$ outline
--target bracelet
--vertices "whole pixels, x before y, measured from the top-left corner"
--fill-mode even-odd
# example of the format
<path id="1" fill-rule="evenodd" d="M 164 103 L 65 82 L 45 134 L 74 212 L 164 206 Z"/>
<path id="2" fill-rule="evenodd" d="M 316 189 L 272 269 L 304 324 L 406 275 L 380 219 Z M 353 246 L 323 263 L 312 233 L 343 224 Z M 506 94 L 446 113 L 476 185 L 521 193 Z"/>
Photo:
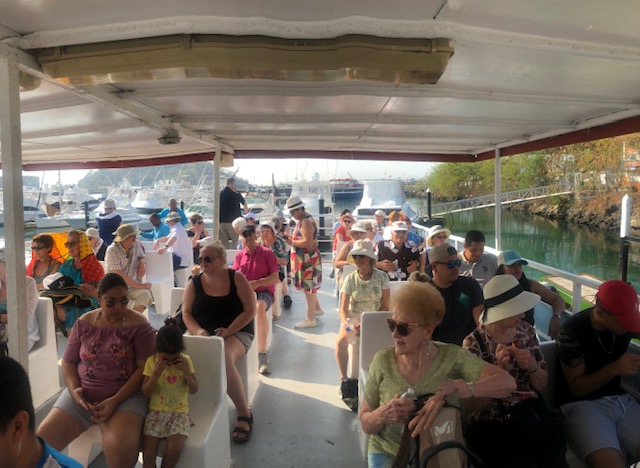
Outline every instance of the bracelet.
<path id="1" fill-rule="evenodd" d="M 470 381 L 464 383 L 469 388 L 470 392 L 470 398 L 474 398 L 475 397 L 475 393 L 474 382 Z"/>
<path id="2" fill-rule="evenodd" d="M 561 318 L 560 314 L 552 314 L 552 318 L 556 318 L 559 319 Z"/>

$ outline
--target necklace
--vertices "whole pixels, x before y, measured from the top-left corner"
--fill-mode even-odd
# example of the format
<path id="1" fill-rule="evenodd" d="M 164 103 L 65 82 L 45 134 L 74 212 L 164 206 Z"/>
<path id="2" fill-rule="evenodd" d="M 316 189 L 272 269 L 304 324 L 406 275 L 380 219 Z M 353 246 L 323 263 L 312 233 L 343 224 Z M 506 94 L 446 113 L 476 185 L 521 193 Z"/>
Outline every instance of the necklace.
<path id="1" fill-rule="evenodd" d="M 594 327 L 594 331 L 597 337 L 599 343 L 602 348 L 606 353 L 610 355 L 613 351 L 615 346 L 616 336 L 616 335 L 612 333 L 612 340 L 611 349 L 609 350 L 605 347 L 601 339 L 599 332 Z"/>

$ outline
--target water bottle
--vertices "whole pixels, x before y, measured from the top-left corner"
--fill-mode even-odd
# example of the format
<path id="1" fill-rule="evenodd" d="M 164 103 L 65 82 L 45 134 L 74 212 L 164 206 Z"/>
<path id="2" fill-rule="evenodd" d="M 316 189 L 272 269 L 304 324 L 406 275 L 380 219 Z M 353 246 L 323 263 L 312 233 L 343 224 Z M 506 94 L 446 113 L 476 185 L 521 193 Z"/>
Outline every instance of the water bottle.
<path id="1" fill-rule="evenodd" d="M 415 391 L 412 389 L 414 388 L 408 388 L 406 392 L 404 392 L 401 396 L 401 398 L 410 398 L 415 400 L 416 396 Z"/>
<path id="2" fill-rule="evenodd" d="M 351 318 L 346 319 L 346 324 L 345 329 L 347 333 L 348 342 L 353 345 L 357 343 L 356 326 L 353 322 Z"/>

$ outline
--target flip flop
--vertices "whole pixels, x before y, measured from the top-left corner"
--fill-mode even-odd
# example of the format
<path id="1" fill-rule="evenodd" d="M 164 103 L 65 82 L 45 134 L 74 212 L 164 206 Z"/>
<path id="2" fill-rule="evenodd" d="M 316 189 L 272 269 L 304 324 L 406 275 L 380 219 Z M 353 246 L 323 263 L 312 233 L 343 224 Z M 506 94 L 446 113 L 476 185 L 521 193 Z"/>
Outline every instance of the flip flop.
<path id="1" fill-rule="evenodd" d="M 232 440 L 236 443 L 240 444 L 245 443 L 250 439 L 252 430 L 253 420 L 253 416 L 250 412 L 250 417 L 238 416 L 237 419 L 238 422 L 246 422 L 250 425 L 248 430 L 241 428 L 237 426 L 233 429 L 232 436 Z"/>

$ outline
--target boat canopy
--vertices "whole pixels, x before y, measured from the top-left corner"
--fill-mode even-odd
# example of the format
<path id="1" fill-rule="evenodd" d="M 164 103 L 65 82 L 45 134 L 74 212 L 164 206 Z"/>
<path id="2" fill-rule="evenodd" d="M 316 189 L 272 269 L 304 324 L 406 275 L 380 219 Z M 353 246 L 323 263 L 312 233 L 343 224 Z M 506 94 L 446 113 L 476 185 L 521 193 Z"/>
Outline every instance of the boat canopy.
<path id="1" fill-rule="evenodd" d="M 542 3 L 525 0 L 406 0 L 399 3 L 379 0 L 305 2 L 246 0 L 182 0 L 137 0 L 28 2 L 5 0 L 0 1 L 0 64 L 19 70 L 22 162 L 24 169 L 123 167 L 213 159 L 216 146 L 222 149 L 223 163 L 235 158 L 326 158 L 437 161 L 475 161 L 492 157 L 496 148 L 506 155 L 640 130 L 640 39 L 637 26 L 640 15 L 636 1 L 568 0 Z M 4 78 L 1 87 L 12 86 Z"/>

